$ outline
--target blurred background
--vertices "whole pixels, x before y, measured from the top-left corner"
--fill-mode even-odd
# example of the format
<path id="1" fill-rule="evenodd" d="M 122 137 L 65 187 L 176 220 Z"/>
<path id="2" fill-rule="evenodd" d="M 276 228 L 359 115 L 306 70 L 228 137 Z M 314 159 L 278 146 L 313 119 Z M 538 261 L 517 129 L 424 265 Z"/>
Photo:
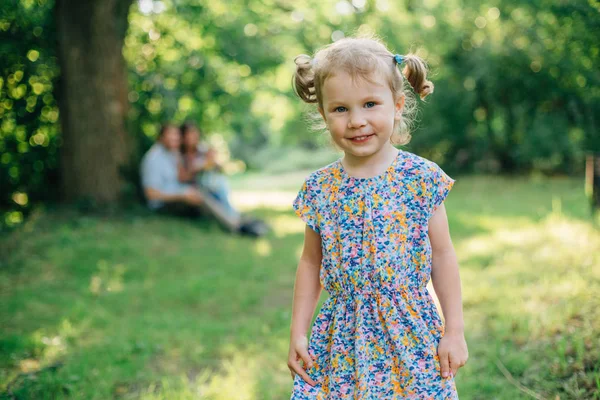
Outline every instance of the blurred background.
<path id="1" fill-rule="evenodd" d="M 340 157 L 325 134 L 307 128 L 308 108 L 294 96 L 291 86 L 294 57 L 354 33 L 375 32 L 397 53 L 414 52 L 428 61 L 436 92 L 419 105 L 418 122 L 407 150 L 435 161 L 458 182 L 447 203 L 451 229 L 461 264 L 471 362 L 457 378 L 461 399 L 600 399 L 600 235 L 590 216 L 590 187 L 584 192 L 585 156 L 600 153 L 600 5 L 597 1 L 345 0 L 335 1 L 239 0 L 4 0 L 0 6 L 0 313 L 0 395 L 9 398 L 136 398 L 277 399 L 290 397 L 291 383 L 285 364 L 294 272 L 302 240 L 302 223 L 291 213 L 291 203 L 306 174 Z M 195 121 L 217 151 L 230 178 L 235 206 L 266 219 L 274 228 L 270 235 L 255 241 L 228 236 L 212 223 L 157 217 L 144 211 L 139 180 L 139 161 L 156 139 L 160 122 Z"/>

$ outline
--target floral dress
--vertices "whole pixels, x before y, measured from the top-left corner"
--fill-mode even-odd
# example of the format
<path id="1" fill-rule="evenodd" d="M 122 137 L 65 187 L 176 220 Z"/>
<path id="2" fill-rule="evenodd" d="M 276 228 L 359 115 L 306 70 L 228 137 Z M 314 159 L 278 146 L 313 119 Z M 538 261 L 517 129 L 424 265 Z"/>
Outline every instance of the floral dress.
<path id="1" fill-rule="evenodd" d="M 390 167 L 381 175 L 370 178 L 356 178 L 348 175 L 339 160 L 311 174 L 304 183 L 293 204 L 294 210 L 322 239 L 321 285 L 329 294 L 316 319 L 310 335 L 309 352 L 315 362 L 306 372 L 318 384 L 312 387 L 299 376 L 295 376 L 292 400 L 391 399 L 458 399 L 454 379 L 441 377 L 437 346 L 445 330 L 434 302 L 426 287 L 431 275 L 431 247 L 428 236 L 428 221 L 455 183 L 436 163 L 408 152 L 400 150 Z"/>

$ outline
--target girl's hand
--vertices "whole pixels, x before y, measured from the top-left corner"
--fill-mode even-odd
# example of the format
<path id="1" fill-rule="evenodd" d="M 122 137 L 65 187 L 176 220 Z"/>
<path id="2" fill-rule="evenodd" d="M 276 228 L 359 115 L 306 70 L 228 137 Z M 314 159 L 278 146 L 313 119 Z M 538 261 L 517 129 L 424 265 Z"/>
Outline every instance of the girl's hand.
<path id="1" fill-rule="evenodd" d="M 305 371 L 305 369 L 310 368 L 314 365 L 308 351 L 308 340 L 306 336 L 300 336 L 291 338 L 287 365 L 290 370 L 292 378 L 297 374 L 301 376 L 303 380 L 312 386 L 316 386 L 316 382 L 311 379 Z M 301 365 L 300 361 L 301 359 L 304 365 Z"/>
<path id="2" fill-rule="evenodd" d="M 468 359 L 468 351 L 466 342 L 463 333 L 446 333 L 439 342 L 438 349 L 438 355 L 440 360 L 442 377 L 446 378 L 452 374 L 452 376 L 456 376 L 459 368 L 465 365 Z"/>

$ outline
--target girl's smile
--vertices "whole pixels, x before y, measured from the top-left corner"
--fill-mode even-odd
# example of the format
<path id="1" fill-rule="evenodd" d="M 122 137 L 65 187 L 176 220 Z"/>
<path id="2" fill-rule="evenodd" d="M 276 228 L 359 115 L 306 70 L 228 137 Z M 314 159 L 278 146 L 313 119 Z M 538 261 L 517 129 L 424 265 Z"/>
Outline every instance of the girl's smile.
<path id="1" fill-rule="evenodd" d="M 367 141 L 372 137 L 375 135 L 373 134 L 369 134 L 371 135 L 366 135 L 354 137 L 350 139 L 352 141 L 356 143 L 363 143 Z"/>

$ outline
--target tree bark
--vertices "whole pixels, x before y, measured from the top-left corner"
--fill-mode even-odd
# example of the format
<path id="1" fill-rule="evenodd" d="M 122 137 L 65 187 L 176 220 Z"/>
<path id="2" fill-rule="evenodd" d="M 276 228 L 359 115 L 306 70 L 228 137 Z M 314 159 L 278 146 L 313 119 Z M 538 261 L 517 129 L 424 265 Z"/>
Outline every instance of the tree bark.
<path id="1" fill-rule="evenodd" d="M 58 96 L 62 130 L 61 171 L 62 193 L 66 201 L 85 199 L 100 204 L 112 203 L 118 199 L 122 183 L 119 168 L 126 161 L 130 154 L 131 141 L 125 129 L 125 118 L 128 106 L 126 65 L 122 53 L 129 9 L 133 0 L 56 0 L 56 12 L 58 53 L 61 72 Z"/>

